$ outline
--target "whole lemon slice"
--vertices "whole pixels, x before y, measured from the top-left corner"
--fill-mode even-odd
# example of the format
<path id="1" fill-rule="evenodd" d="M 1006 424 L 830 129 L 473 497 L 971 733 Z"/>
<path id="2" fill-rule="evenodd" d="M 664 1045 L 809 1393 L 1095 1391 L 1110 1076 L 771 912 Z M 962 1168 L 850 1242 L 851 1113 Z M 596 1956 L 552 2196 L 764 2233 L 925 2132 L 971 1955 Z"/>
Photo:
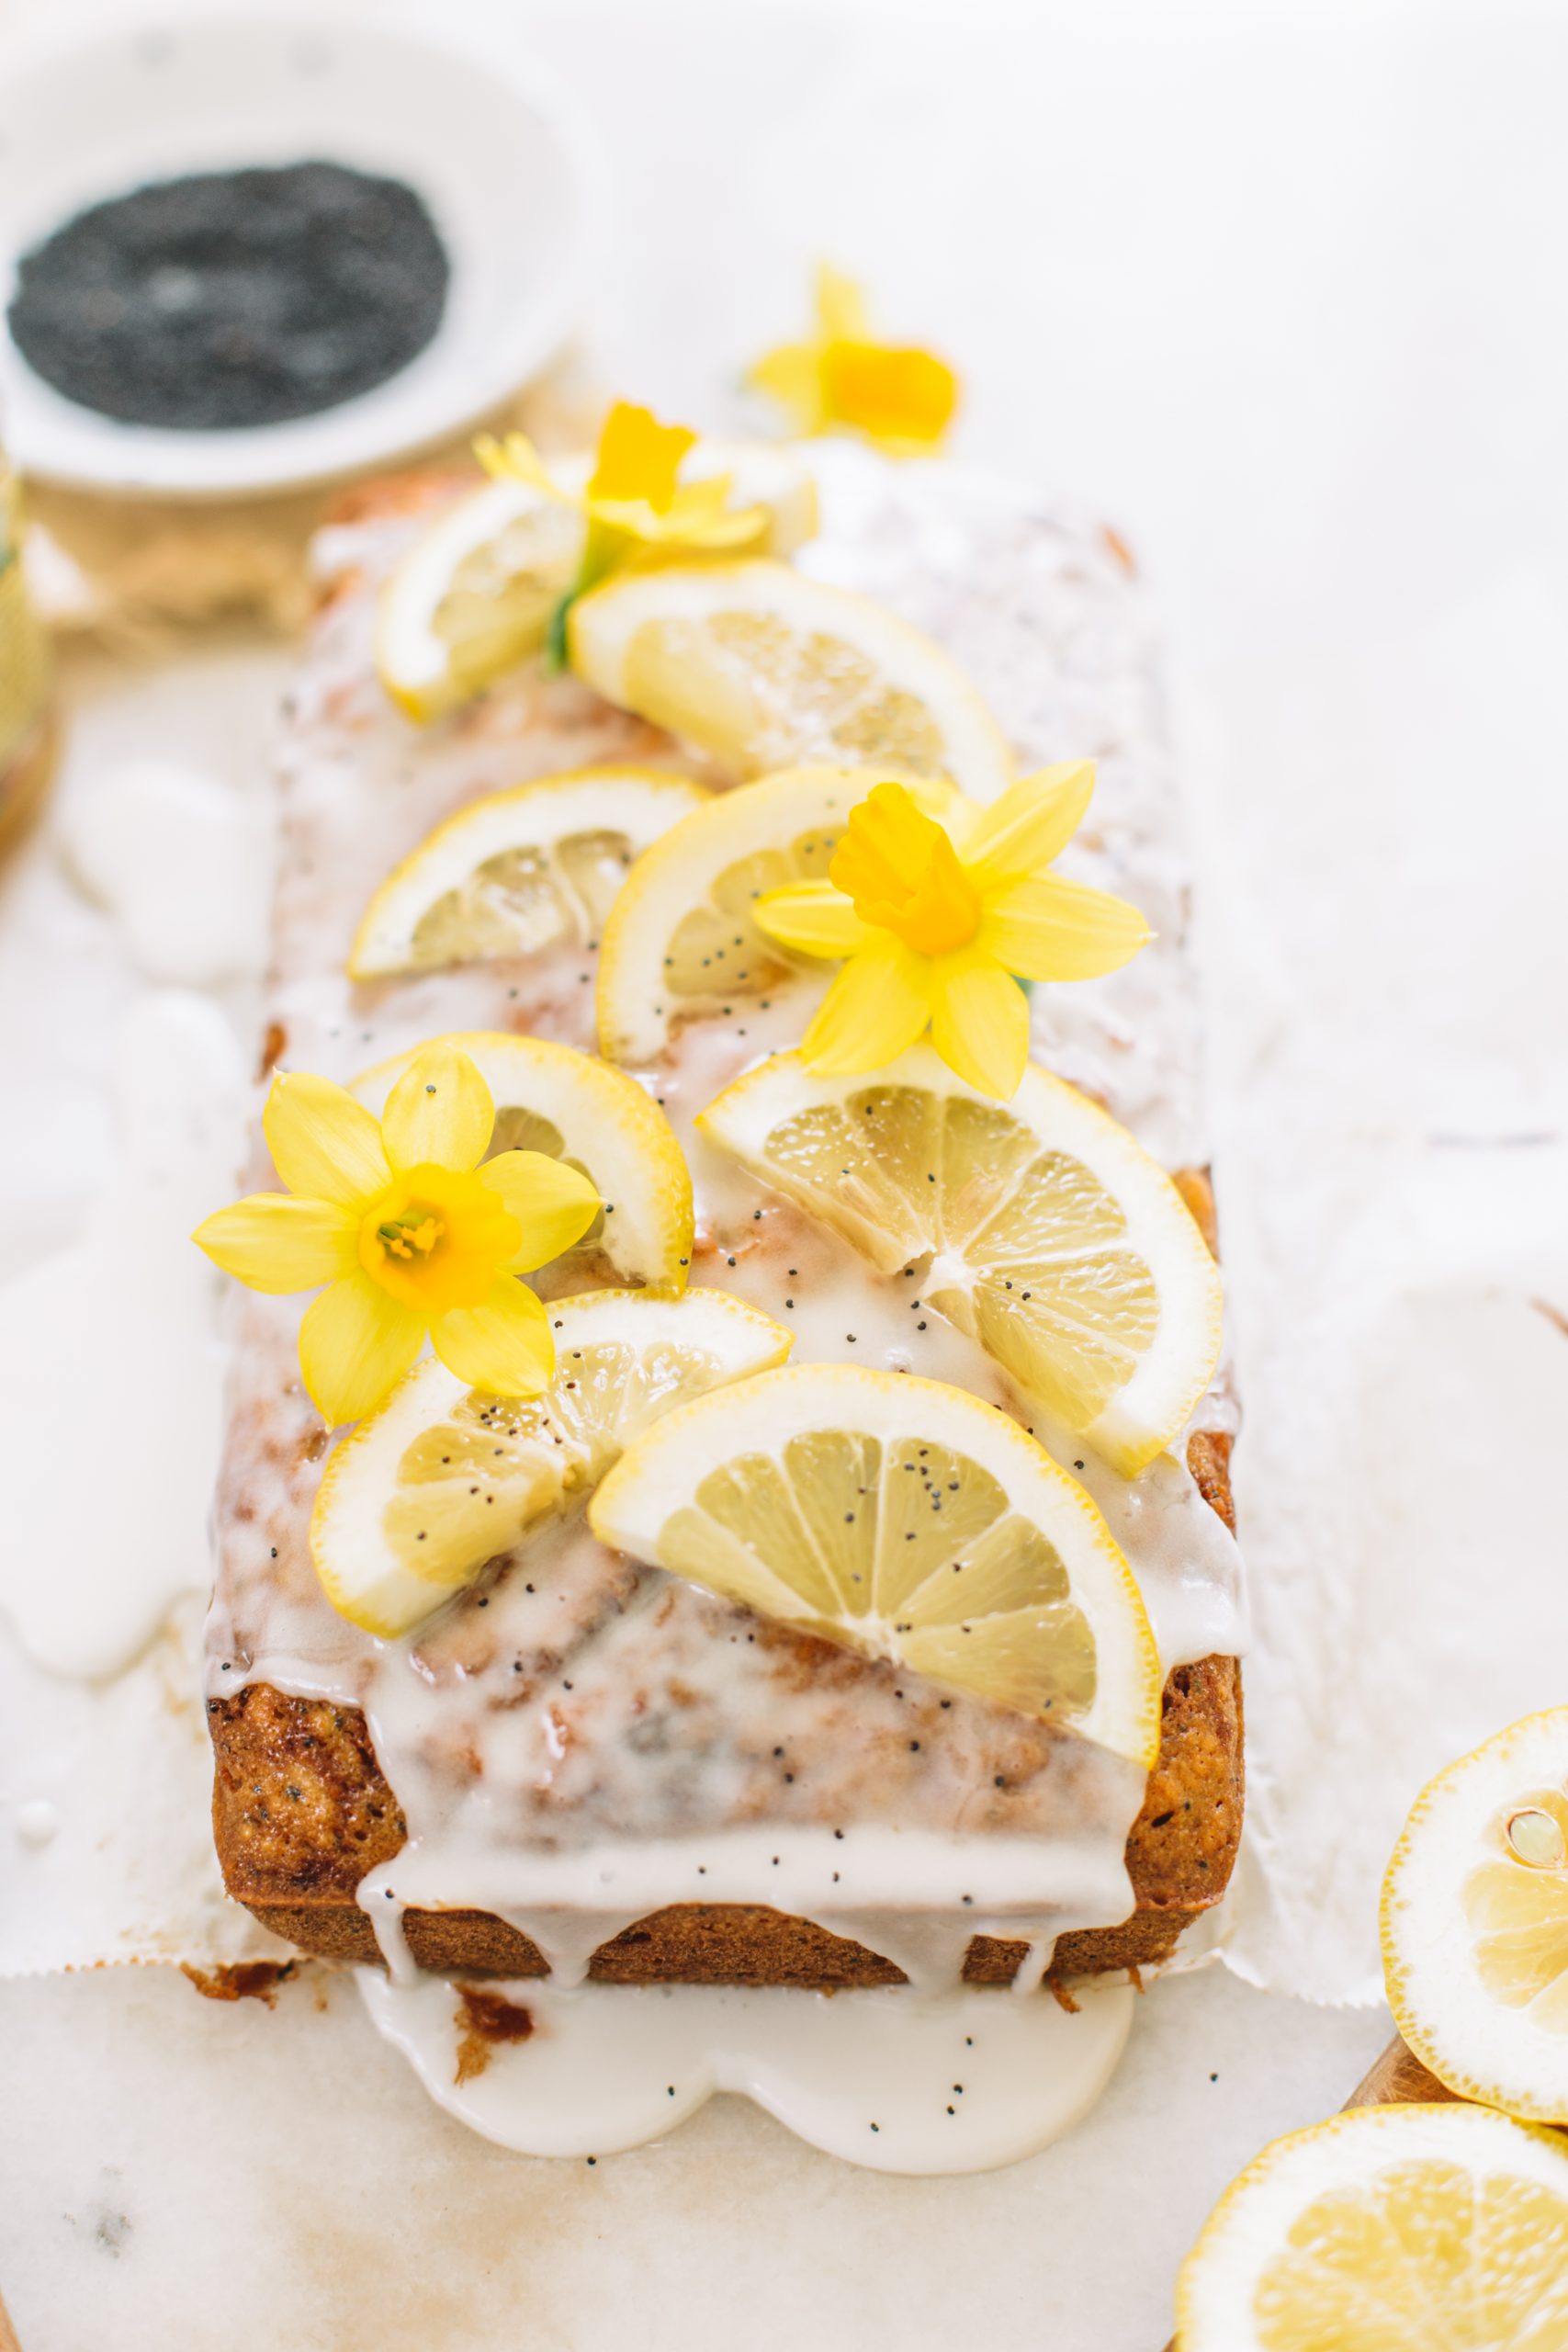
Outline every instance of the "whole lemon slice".
<path id="1" fill-rule="evenodd" d="M 642 769 L 603 768 L 553 775 L 476 799 L 434 829 L 378 888 L 359 924 L 349 962 L 350 976 L 358 980 L 593 942 L 635 860 L 659 837 L 708 797 L 700 786 L 680 776 Z"/>
<path id="2" fill-rule="evenodd" d="M 552 1387 L 533 1400 L 500 1399 L 468 1388 L 433 1356 L 413 1366 L 377 1413 L 356 1427 L 330 1455 L 311 1517 L 310 1544 L 317 1572 L 333 1606 L 363 1629 L 388 1639 L 411 1633 L 455 1593 L 601 1477 L 627 1441 L 675 1404 L 784 1361 L 790 1336 L 768 1317 L 719 1292 L 692 1291 L 676 1295 L 610 1291 L 558 1303 L 552 1314 L 558 1371 Z"/>
<path id="3" fill-rule="evenodd" d="M 762 1374 L 666 1416 L 632 1444 L 594 1496 L 589 1517 L 601 1541 L 787 1624 L 1070 1730 L 1147 1766 L 1157 1752 L 1162 1674 L 1150 1626 L 1134 1578 L 1092 1502 L 1015 1421 L 966 1392 L 935 1382 L 841 1365 L 807 1365 Z"/>
<path id="4" fill-rule="evenodd" d="M 1222 1297 L 1217 1267 L 1172 1181 L 1122 1126 L 1074 1088 L 1032 1066 L 1011 1102 L 997 1102 L 966 1087 L 929 1046 L 919 1046 L 875 1078 L 815 1078 L 795 1053 L 777 1055 L 735 1082 L 698 1116 L 699 1130 L 852 1242 L 886 1275 L 919 1266 L 919 1297 L 974 1337 L 1054 1419 L 1085 1436 L 1122 1476 L 1136 1476 L 1185 1424 L 1213 1374 L 1222 1343 Z"/>
<path id="5" fill-rule="evenodd" d="M 1568 2123 L 1568 1706 L 1529 1716 L 1438 1775 L 1418 1798 L 1394 1851 L 1382 1891 L 1381 1930 L 1388 1999 L 1400 2032 L 1425 2064 L 1450 2088 L 1466 2097 L 1541 2122 Z"/>
<path id="6" fill-rule="evenodd" d="M 545 642 L 552 614 L 571 585 L 581 558 L 585 526 L 581 508 L 518 480 L 486 481 L 448 506 L 412 543 L 383 586 L 378 604 L 375 654 L 378 677 L 389 695 L 415 720 L 426 724 L 460 707 L 509 670 L 536 654 Z M 773 555 L 786 555 L 817 530 L 816 488 L 809 470 L 796 455 L 761 444 L 704 441 L 689 453 L 682 470 L 688 481 L 727 472 L 731 478 L 730 502 L 737 509 L 761 505 L 770 518 L 765 546 Z M 591 453 L 577 453 L 556 463 L 551 471 L 564 492 L 581 491 L 595 462 Z"/>
<path id="7" fill-rule="evenodd" d="M 568 625 L 572 668 L 609 701 L 660 724 L 744 780 L 808 761 L 892 768 L 917 776 L 949 779 L 976 801 L 989 801 L 1014 781 L 1010 751 L 974 685 L 934 642 L 877 605 L 763 559 L 627 570 L 573 605 Z"/>
<path id="8" fill-rule="evenodd" d="M 1178 2289 L 1178 2352 L 1561 2352 L 1568 2343 L 1568 2149 L 1556 2135 L 1478 2108 L 1461 2104 L 1373 2107 L 1354 2110 L 1272 2143 L 1242 2174 L 1220 2201 L 1182 2269 Z"/>
<path id="9" fill-rule="evenodd" d="M 682 1152 L 662 1112 L 640 1085 L 594 1057 L 545 1040 L 497 1032 L 468 1032 L 445 1039 L 473 1059 L 490 1089 L 496 1114 L 488 1157 L 517 1148 L 546 1152 L 586 1174 L 600 1196 L 602 1208 L 579 1243 L 529 1279 L 543 1296 L 561 1296 L 611 1281 L 679 1291 L 688 1279 L 694 1228 L 693 1188 Z M 378 1117 L 412 1052 L 382 1062 L 355 1080 L 351 1091 Z"/>
<path id="10" fill-rule="evenodd" d="M 680 1019 L 768 1001 L 782 990 L 809 983 L 819 992 L 829 974 L 820 961 L 795 957 L 768 939 L 753 922 L 751 910 L 763 891 L 791 881 L 824 879 L 849 812 L 869 788 L 863 771 L 810 763 L 705 799 L 656 841 L 633 866 L 603 926 L 596 1004 L 602 1052 L 632 1068 L 657 1061 Z M 957 797 L 946 785 L 903 777 L 933 815 L 951 808 Z"/>

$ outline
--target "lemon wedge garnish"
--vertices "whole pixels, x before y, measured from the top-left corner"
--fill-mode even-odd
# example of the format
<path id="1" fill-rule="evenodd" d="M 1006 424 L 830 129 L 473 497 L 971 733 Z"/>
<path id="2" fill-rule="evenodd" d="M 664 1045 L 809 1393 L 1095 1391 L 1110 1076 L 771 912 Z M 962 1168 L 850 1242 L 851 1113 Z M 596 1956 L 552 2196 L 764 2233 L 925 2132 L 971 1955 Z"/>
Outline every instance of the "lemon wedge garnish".
<path id="1" fill-rule="evenodd" d="M 580 1242 L 529 1280 L 543 1296 L 560 1296 L 614 1281 L 678 1291 L 687 1283 L 694 1216 L 691 1180 L 679 1143 L 659 1106 L 635 1080 L 589 1056 L 552 1042 L 496 1032 L 469 1032 L 441 1040 L 457 1047 L 478 1065 L 496 1108 L 489 1157 L 517 1148 L 546 1152 L 584 1173 L 600 1195 L 602 1207 Z M 381 1063 L 355 1080 L 351 1091 L 378 1118 L 395 1082 L 413 1057 L 412 1051 Z"/>
<path id="2" fill-rule="evenodd" d="M 966 1392 L 931 1381 L 840 1365 L 807 1365 L 762 1374 L 670 1414 L 634 1442 L 593 1497 L 590 1523 L 602 1541 L 789 1625 L 1079 1734 L 1146 1766 L 1157 1752 L 1162 1673 L 1145 1608 L 1126 1563 L 1089 1498 L 1012 1419 Z"/>
<path id="3" fill-rule="evenodd" d="M 728 1087 L 698 1118 L 699 1130 L 846 1238 L 886 1275 L 919 1266 L 918 1297 L 976 1339 L 1052 1418 L 1085 1436 L 1122 1476 L 1135 1476 L 1182 1429 L 1213 1374 L 1221 1346 L 1222 1295 L 1214 1263 L 1177 1188 L 1127 1132 L 1077 1091 L 1033 1066 L 1008 1104 L 976 1094 L 922 1045 L 874 1078 L 814 1078 L 797 1054 L 777 1055 Z"/>
<path id="4" fill-rule="evenodd" d="M 1013 781 L 1011 752 L 975 687 L 935 643 L 877 605 L 763 559 L 676 565 L 620 573 L 573 605 L 568 625 L 572 668 L 608 700 L 660 725 L 745 780 L 807 761 L 894 769 L 917 776 L 949 779 L 976 801 L 990 801 Z"/>
<path id="5" fill-rule="evenodd" d="M 356 981 L 493 957 L 532 955 L 562 943 L 581 945 L 597 939 L 608 911 L 635 861 L 658 838 L 707 798 L 702 787 L 682 777 L 649 770 L 603 767 L 551 776 L 474 800 L 433 831 L 381 884 L 360 922 L 347 968 Z"/>
<path id="6" fill-rule="evenodd" d="M 1568 2123 L 1568 1706 L 1530 1715 L 1441 1772 L 1418 1797 L 1392 1859 L 1382 1892 L 1381 1930 L 1388 1999 L 1400 2032 L 1427 2066 L 1454 2092 L 1540 2122 Z"/>
<path id="7" fill-rule="evenodd" d="M 543 647 L 555 607 L 571 586 L 581 558 L 585 526 L 581 508 L 519 480 L 486 481 L 446 509 L 410 546 L 381 589 L 378 609 L 374 658 L 383 687 L 412 718 L 425 724 L 459 707 Z M 681 470 L 686 481 L 730 474 L 729 503 L 737 509 L 761 506 L 770 519 L 764 545 L 776 557 L 787 554 L 817 530 L 816 486 L 807 467 L 793 453 L 755 443 L 704 441 L 689 453 Z M 551 469 L 562 491 L 576 492 L 586 483 L 595 458 L 582 451 L 558 462 Z"/>
<path id="8" fill-rule="evenodd" d="M 1220 2201 L 1181 2271 L 1178 2291 L 1178 2352 L 1561 2352 L 1568 2343 L 1568 2148 L 1558 2136 L 1474 2106 L 1411 2104 L 1359 2109 L 1272 2143 L 1246 2169 Z"/>
<path id="9" fill-rule="evenodd" d="M 795 957 L 768 939 L 752 922 L 751 910 L 762 891 L 787 882 L 824 879 L 849 812 L 865 795 L 868 780 L 862 770 L 807 764 L 707 798 L 667 831 L 636 862 L 604 924 L 596 1000 L 601 1052 L 626 1066 L 645 1067 L 658 1059 L 680 1019 L 749 1004 L 808 981 L 820 992 L 828 974 L 820 962 Z M 953 804 L 950 786 L 903 777 L 932 815 Z"/>
<path id="10" fill-rule="evenodd" d="M 333 1607 L 357 1625 L 386 1639 L 402 1636 L 604 1475 L 628 1439 L 674 1405 L 784 1361 L 791 1340 L 772 1319 L 719 1292 L 692 1291 L 677 1295 L 611 1291 L 559 1302 L 550 1315 L 558 1359 L 555 1383 L 537 1399 L 500 1399 L 471 1389 L 432 1356 L 415 1365 L 376 1414 L 356 1427 L 330 1455 L 314 1509 L 310 1539 L 317 1573 Z"/>

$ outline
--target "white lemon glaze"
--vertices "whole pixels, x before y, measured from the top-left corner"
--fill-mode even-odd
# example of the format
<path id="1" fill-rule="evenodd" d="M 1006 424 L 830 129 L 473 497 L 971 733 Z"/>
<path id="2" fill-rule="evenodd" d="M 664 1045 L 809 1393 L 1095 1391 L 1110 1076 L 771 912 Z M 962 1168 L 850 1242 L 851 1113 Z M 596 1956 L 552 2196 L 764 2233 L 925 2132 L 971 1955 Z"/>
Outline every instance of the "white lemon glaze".
<path id="1" fill-rule="evenodd" d="M 369 2016 L 445 2109 L 489 2138 L 525 2153 L 593 2159 L 663 2136 L 719 2091 L 746 2095 L 817 2148 L 867 2168 L 912 2176 L 987 2170 L 1030 2155 L 1071 2128 L 1098 2098 L 1125 2046 L 1134 1996 L 1124 1984 L 1084 1986 L 1076 2015 L 1043 1994 L 1020 2001 L 980 1990 L 926 2000 L 899 1990 L 863 1991 L 848 1999 L 779 1988 L 590 1985 L 570 1990 L 528 1980 L 484 1985 L 528 2018 L 525 2038 L 491 2046 L 477 2076 L 456 2080 L 465 2016 L 460 1990 L 438 1977 L 400 1986 L 373 1969 L 357 1972 Z"/>

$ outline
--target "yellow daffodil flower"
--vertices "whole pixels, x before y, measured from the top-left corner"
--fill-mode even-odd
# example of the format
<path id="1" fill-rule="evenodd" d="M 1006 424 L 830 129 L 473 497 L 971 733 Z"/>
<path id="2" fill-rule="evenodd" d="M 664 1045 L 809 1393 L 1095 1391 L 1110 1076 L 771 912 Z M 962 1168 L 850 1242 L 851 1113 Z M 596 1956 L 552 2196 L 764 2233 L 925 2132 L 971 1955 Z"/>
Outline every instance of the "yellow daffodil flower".
<path id="1" fill-rule="evenodd" d="M 956 800 L 938 822 L 897 782 L 879 783 L 852 810 L 824 881 L 783 886 L 763 893 L 753 910 L 761 930 L 785 948 L 807 956 L 846 959 L 806 1034 L 801 1048 L 810 1067 L 823 1074 L 857 1074 L 883 1068 L 925 1035 L 957 1075 L 986 1094 L 1007 1099 L 1016 1091 L 1029 1054 L 1028 1002 L 1019 980 L 1079 980 L 1118 969 L 1152 936 L 1143 914 L 1122 899 L 1046 871 L 1083 820 L 1094 786 L 1092 762 L 1048 767 L 1021 781 L 987 808 Z"/>
<path id="2" fill-rule="evenodd" d="M 494 1127 L 494 1102 L 476 1063 L 456 1047 L 437 1042 L 419 1055 L 392 1090 L 379 1122 L 342 1087 L 311 1073 L 276 1077 L 264 1113 L 264 1134 L 287 1192 L 254 1194 L 214 1214 L 192 1238 L 218 1265 L 254 1290 L 281 1295 L 327 1284 L 305 1313 L 299 1342 L 304 1386 L 331 1427 L 373 1411 L 429 1338 L 436 1354 L 460 1379 L 492 1395 L 536 1395 L 554 1375 L 554 1347 L 546 1309 L 517 1274 L 546 1264 L 583 1235 L 600 1204 L 585 1177 L 546 1153 L 513 1149 L 481 1164 Z"/>
<path id="3" fill-rule="evenodd" d="M 733 552 L 755 546 L 765 533 L 768 517 L 761 506 L 730 511 L 731 476 L 716 474 L 682 485 L 678 479 L 680 465 L 698 437 L 685 427 L 661 425 L 648 409 L 619 401 L 611 410 L 602 429 L 592 474 L 581 492 L 565 489 L 554 480 L 528 437 L 514 431 L 502 443 L 487 435 L 475 441 L 475 453 L 492 478 L 519 480 L 586 514 L 588 527 L 577 577 L 552 618 L 549 644 L 558 662 L 564 662 L 566 616 L 575 599 L 627 561 L 672 560 L 692 552 Z"/>
<path id="4" fill-rule="evenodd" d="M 930 454 L 942 443 L 958 404 L 958 379 L 952 368 L 933 354 L 918 346 L 889 346 L 872 338 L 862 288 L 824 262 L 817 268 L 817 331 L 807 341 L 779 345 L 758 361 L 749 373 L 748 383 L 775 398 L 791 414 L 799 432 L 810 435 L 842 425 L 894 454 Z"/>

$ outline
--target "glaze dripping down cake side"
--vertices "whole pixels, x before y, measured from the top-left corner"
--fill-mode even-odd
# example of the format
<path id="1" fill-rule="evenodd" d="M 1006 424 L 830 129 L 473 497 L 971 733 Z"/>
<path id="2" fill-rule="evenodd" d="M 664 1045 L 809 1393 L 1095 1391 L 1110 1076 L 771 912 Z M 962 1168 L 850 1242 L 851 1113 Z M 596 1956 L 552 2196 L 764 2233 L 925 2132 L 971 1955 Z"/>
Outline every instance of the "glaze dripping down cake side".
<path id="1" fill-rule="evenodd" d="M 336 1615 L 315 1581 L 308 1528 L 328 1441 L 298 1380 L 296 1301 L 240 1299 L 208 1660 L 216 1838 L 230 1894 L 307 1951 L 367 1961 L 386 1947 L 382 1899 L 423 1967 L 530 1975 L 574 1957 L 600 1978 L 857 1985 L 911 1973 L 908 1915 L 941 1915 L 972 1982 L 1005 1982 L 1048 1928 L 1058 1978 L 1156 1963 L 1224 1892 L 1242 1825 L 1242 1748 L 1230 1464 L 1234 1413 L 1224 1372 L 1156 1476 L 1111 1504 L 1082 1459 L 1061 1464 L 1089 1485 L 1141 1582 L 1167 1673 L 1158 1757 L 1146 1780 L 1084 1759 L 1085 1744 L 973 1695 L 951 1694 L 603 1550 L 579 1523 L 502 1562 L 413 1638 L 382 1643 Z M 899 467 L 838 448 L 820 456 L 823 527 L 798 569 L 871 595 L 937 639 L 978 684 L 1025 766 L 1085 756 L 1100 764 L 1093 820 L 1063 866 L 1137 902 L 1156 943 L 1122 973 L 1034 997 L 1034 1057 L 1104 1103 L 1170 1171 L 1213 1247 L 1179 813 L 1163 745 L 1149 619 L 1119 547 L 1093 525 L 934 465 Z M 360 494 L 321 547 L 327 592 L 287 716 L 280 770 L 283 831 L 266 1060 L 344 1080 L 445 1032 L 506 1032 L 591 1049 L 596 942 L 561 924 L 530 954 L 354 983 L 344 975 L 360 915 L 385 876 L 439 822 L 483 795 L 543 775 L 618 762 L 724 785 L 671 741 L 566 679 L 522 672 L 454 719 L 418 732 L 385 704 L 369 648 L 376 587 L 438 489 L 416 482 Z M 777 1037 L 750 1012 L 682 1031 L 669 1067 L 643 1076 L 689 1150 L 698 1204 L 691 1277 L 791 1322 L 797 1361 L 872 1361 L 950 1382 L 1018 1412 L 1004 1376 L 964 1338 L 795 1206 L 692 1140 L 689 1116 Z M 781 1892 L 807 1879 L 833 1839 L 874 1893 L 769 1903 L 766 1869 L 784 1856 Z M 999 1856 L 1043 1858 L 1031 1902 L 999 1899 Z"/>

